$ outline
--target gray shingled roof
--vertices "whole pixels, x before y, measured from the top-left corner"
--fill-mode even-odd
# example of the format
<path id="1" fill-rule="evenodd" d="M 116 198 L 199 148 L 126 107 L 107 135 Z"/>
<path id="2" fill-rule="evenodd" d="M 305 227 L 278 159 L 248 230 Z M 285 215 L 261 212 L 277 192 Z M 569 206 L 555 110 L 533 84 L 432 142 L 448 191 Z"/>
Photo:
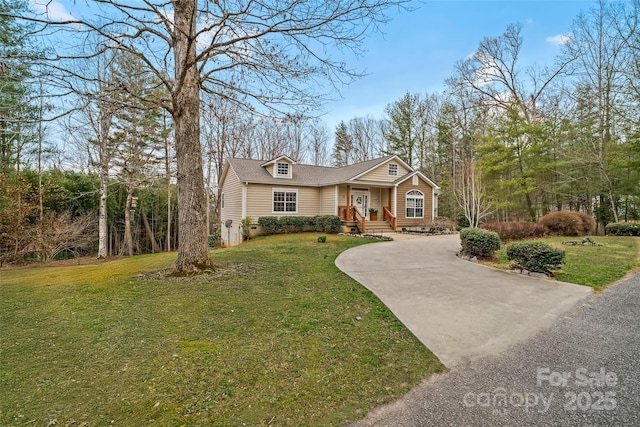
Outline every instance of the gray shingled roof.
<path id="1" fill-rule="evenodd" d="M 275 178 L 261 165 L 265 163 L 263 160 L 254 160 L 235 158 L 229 160 L 229 164 L 238 177 L 241 182 L 287 185 L 318 186 L 322 186 L 336 184 L 349 181 L 354 177 L 378 165 L 383 163 L 393 156 L 388 156 L 343 167 L 326 167 L 309 165 L 297 164 L 292 168 L 293 175 L 291 179 Z"/>

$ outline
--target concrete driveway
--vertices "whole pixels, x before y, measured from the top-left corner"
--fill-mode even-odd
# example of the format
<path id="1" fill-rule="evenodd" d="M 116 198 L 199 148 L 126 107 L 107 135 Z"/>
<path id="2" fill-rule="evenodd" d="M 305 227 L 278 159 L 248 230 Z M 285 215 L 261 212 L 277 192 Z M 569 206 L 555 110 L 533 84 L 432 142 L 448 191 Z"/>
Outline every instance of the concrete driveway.
<path id="1" fill-rule="evenodd" d="M 421 342 L 437 355 L 446 366 L 451 367 L 467 363 L 482 357 L 499 354 L 509 347 L 532 337 L 538 332 L 549 327 L 560 314 L 570 309 L 579 301 L 591 293 L 591 288 L 582 286 L 529 277 L 493 269 L 459 259 L 455 254 L 459 246 L 459 235 L 421 237 L 398 235 L 394 241 L 356 247 L 342 253 L 336 260 L 336 266 L 372 291 Z"/>

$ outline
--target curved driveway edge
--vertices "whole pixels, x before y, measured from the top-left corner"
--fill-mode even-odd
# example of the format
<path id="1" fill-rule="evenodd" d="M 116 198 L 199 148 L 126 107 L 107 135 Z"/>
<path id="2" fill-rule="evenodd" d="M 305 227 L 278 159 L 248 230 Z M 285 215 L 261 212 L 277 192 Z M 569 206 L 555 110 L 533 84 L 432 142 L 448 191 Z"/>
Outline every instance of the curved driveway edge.
<path id="1" fill-rule="evenodd" d="M 458 235 L 433 236 L 405 239 L 400 234 L 395 241 L 355 247 L 343 252 L 336 260 L 337 267 L 373 292 L 418 339 L 435 354 L 449 368 L 486 356 L 498 354 L 513 345 L 533 337 L 536 333 L 549 327 L 557 317 L 592 292 L 589 287 L 529 277 L 489 268 L 459 259 L 455 254 L 460 245 Z"/>

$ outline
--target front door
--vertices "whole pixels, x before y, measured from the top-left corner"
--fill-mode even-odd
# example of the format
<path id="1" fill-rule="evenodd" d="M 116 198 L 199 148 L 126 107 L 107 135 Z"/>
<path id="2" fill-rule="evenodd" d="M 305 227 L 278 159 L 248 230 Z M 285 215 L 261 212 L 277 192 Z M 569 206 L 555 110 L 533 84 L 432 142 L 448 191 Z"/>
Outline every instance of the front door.
<path id="1" fill-rule="evenodd" d="M 365 216 L 365 218 L 369 219 L 369 211 L 368 213 L 369 205 L 369 193 L 362 191 L 353 191 L 351 194 L 351 205 L 357 207 L 360 212 Z"/>

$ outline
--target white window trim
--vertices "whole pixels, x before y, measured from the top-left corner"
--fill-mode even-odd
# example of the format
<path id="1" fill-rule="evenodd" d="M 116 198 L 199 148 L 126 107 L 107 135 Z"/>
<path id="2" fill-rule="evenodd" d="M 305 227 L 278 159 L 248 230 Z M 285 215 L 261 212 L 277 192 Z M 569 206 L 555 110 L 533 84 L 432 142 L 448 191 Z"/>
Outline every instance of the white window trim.
<path id="1" fill-rule="evenodd" d="M 412 178 L 412 185 L 416 186 L 419 185 L 419 179 L 417 175 L 414 175 Z"/>
<path id="2" fill-rule="evenodd" d="M 413 189 L 415 190 L 410 190 L 405 193 L 405 218 L 410 219 L 420 219 L 424 218 L 424 208 L 425 210 L 424 201 L 424 194 L 422 191 Z M 408 204 L 407 202 L 410 197 L 413 199 L 421 199 L 422 201 L 422 216 L 411 216 L 411 217 L 407 215 Z M 408 194 L 413 192 L 417 192 L 421 194 L 421 197 L 417 195 L 411 195 L 411 196 Z M 416 208 L 414 205 L 414 215 L 415 213 Z"/>
<path id="3" fill-rule="evenodd" d="M 280 178 L 291 179 L 292 177 L 292 164 L 288 162 L 284 162 L 280 161 L 274 163 L 274 172 L 273 176 L 276 178 Z M 286 174 L 280 174 L 278 171 L 278 165 L 281 164 L 286 164 L 288 173 Z"/>
<path id="4" fill-rule="evenodd" d="M 398 176 L 399 170 L 398 164 L 394 163 L 389 163 L 388 166 L 388 175 L 391 176 Z M 394 169 L 394 171 L 396 173 L 392 173 L 392 166 L 396 167 Z"/>
<path id="5" fill-rule="evenodd" d="M 281 188 L 272 188 L 272 194 L 271 203 L 272 213 L 278 215 L 282 215 L 297 214 L 299 205 L 299 194 L 297 188 L 293 189 Z M 275 192 L 285 192 L 285 211 L 274 211 L 274 198 Z M 296 193 L 296 211 L 286 211 L 286 193 Z"/>

